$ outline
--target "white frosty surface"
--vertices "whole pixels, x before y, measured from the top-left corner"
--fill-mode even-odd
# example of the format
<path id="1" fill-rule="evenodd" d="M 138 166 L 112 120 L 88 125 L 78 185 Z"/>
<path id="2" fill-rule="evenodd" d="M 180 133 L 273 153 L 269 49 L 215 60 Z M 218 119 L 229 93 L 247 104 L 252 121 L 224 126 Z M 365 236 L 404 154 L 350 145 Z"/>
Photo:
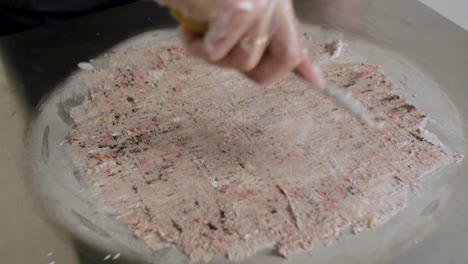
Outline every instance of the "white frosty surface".
<path id="1" fill-rule="evenodd" d="M 445 146 L 427 140 L 432 135 L 421 128 L 425 115 L 406 101 L 402 93 L 388 78 L 378 66 L 359 63 L 340 63 L 328 60 L 323 63 L 323 70 L 332 84 L 348 91 L 367 108 L 379 113 L 386 126 L 382 132 L 363 126 L 329 99 L 313 90 L 293 76 L 273 85 L 258 87 L 236 73 L 212 67 L 186 56 L 179 42 L 174 39 L 145 48 L 131 49 L 112 57 L 108 68 L 88 72 L 82 76 L 90 90 L 90 96 L 70 113 L 77 124 L 70 136 L 70 142 L 74 148 L 74 162 L 94 192 L 99 195 L 101 204 L 118 212 L 137 236 L 153 249 L 174 245 L 196 261 L 207 261 L 215 254 L 227 254 L 230 259 L 238 260 L 254 254 L 257 250 L 275 245 L 284 256 L 330 242 L 343 230 L 351 228 L 355 232 L 380 225 L 406 206 L 407 191 L 427 173 L 454 161 Z M 329 46 L 308 42 L 312 57 L 330 58 Z"/>

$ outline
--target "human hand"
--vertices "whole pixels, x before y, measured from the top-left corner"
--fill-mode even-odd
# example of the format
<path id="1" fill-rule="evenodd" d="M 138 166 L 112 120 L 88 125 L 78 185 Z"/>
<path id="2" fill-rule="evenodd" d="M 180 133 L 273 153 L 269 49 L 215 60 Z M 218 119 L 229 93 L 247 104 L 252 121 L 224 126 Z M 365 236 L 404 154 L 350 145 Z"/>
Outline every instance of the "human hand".
<path id="1" fill-rule="evenodd" d="M 237 69 L 253 80 L 260 83 L 272 82 L 279 79 L 299 66 L 299 73 L 307 72 L 308 79 L 318 86 L 323 86 L 324 82 L 318 67 L 310 64 L 307 51 L 303 46 L 299 27 L 291 0 L 165 0 L 165 4 L 177 10 L 192 20 L 206 23 L 207 27 L 206 32 L 199 34 L 190 31 L 182 26 L 182 37 L 190 53 L 214 64 Z"/>

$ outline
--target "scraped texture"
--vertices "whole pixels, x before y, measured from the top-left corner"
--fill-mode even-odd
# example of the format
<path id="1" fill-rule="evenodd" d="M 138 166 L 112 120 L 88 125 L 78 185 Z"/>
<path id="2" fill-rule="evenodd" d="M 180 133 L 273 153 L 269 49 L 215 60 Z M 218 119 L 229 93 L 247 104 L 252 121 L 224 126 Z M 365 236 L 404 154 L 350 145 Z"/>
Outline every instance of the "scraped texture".
<path id="1" fill-rule="evenodd" d="M 83 73 L 82 77 L 90 93 L 83 104 L 72 109 L 71 114 L 76 124 L 69 135 L 74 163 L 104 208 L 118 212 L 135 234 L 154 250 L 173 245 L 196 261 L 208 261 L 216 254 L 226 254 L 230 259 L 237 260 L 253 255 L 259 249 L 276 246 L 279 254 L 285 256 L 330 242 L 343 230 L 352 228 L 355 232 L 381 224 L 405 207 L 409 188 L 429 172 L 454 161 L 444 146 L 426 139 L 420 128 L 425 115 L 409 103 L 378 66 L 359 63 L 345 63 L 346 58 L 331 61 L 328 46 L 309 42 L 310 53 L 317 58 L 322 57 L 322 67 L 330 82 L 350 92 L 368 108 L 381 115 L 377 117 L 387 125 L 382 132 L 363 126 L 329 99 L 313 90 L 293 75 L 274 85 L 259 87 L 233 72 L 213 67 L 187 56 L 177 40 L 173 39 L 144 48 L 132 49 L 113 56 L 108 67 Z"/>

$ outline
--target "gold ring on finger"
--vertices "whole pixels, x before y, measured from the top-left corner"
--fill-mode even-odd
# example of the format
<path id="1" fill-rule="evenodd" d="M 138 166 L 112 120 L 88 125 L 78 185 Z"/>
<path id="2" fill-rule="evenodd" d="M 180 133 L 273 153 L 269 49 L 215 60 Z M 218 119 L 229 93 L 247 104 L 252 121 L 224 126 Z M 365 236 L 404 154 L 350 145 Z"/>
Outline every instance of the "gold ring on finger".
<path id="1" fill-rule="evenodd" d="M 248 45 L 253 46 L 262 46 L 266 44 L 268 42 L 269 38 L 267 35 L 259 37 L 255 38 L 254 38 L 247 36 L 242 39 L 242 42 Z"/>

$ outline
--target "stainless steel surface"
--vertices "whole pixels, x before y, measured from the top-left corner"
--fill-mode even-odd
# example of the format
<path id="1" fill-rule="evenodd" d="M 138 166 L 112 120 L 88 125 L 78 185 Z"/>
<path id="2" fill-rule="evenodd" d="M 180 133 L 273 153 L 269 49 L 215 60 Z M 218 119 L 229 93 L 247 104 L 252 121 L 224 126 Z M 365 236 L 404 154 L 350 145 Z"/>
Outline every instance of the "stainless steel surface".
<path id="1" fill-rule="evenodd" d="M 26 235 L 50 226 L 46 224 L 35 226 L 29 223 L 29 219 L 41 219 L 36 212 L 30 212 L 32 202 L 22 184 L 23 176 L 21 159 L 22 137 L 29 119 L 28 110 L 34 114 L 34 106 L 40 97 L 46 94 L 64 80 L 80 61 L 85 61 L 102 53 L 112 45 L 143 29 L 155 29 L 168 19 L 157 20 L 157 10 L 149 8 L 149 3 L 140 3 L 131 6 L 117 9 L 62 25 L 41 29 L 15 36 L 0 39 L 1 54 L 6 73 L 0 75 L 2 96 L 2 124 L 12 124 L 6 137 L 1 137 L 2 157 L 0 165 L 5 175 L 10 168 L 9 178 L 2 176 L 1 194 L 7 196 L 0 203 L 5 215 L 2 219 L 15 219 L 2 222 L 0 241 L 0 259 L 7 263 L 48 263 L 47 252 L 42 253 L 31 250 L 32 254 L 24 254 L 24 249 L 40 250 L 46 243 L 37 244 L 37 240 Z M 468 119 L 468 74 L 468 34 L 450 22 L 415 0 L 407 1 L 401 0 L 391 1 L 363 1 L 363 29 L 358 38 L 392 50 L 397 55 L 414 65 L 443 89 L 449 100 L 453 102 L 461 116 L 455 121 L 461 124 L 465 132 Z M 468 229 L 464 226 L 468 219 L 468 213 L 466 209 L 468 181 L 464 174 L 468 169 L 466 160 L 449 173 L 441 183 L 450 185 L 450 192 L 441 192 L 438 209 L 423 223 L 416 226 L 406 225 L 393 234 L 387 226 L 380 228 L 377 239 L 371 232 L 354 239 L 367 240 L 377 248 L 386 248 L 386 250 L 376 250 L 377 256 L 350 255 L 354 249 L 340 244 L 336 248 L 322 249 L 311 253 L 311 259 L 329 258 L 325 261 L 336 263 L 360 263 L 367 257 L 375 261 L 371 263 L 466 263 L 468 253 L 465 249 L 468 242 Z M 308 1 L 299 1 L 298 7 L 303 22 L 310 23 Z M 56 241 L 66 240 L 65 236 L 39 232 L 41 240 L 52 244 Z M 68 258 L 64 263 L 73 263 L 74 257 L 66 243 L 60 243 L 59 252 Z M 265 254 L 250 263 L 275 261 L 287 262 Z M 99 252 L 92 257 L 98 264 L 106 254 L 111 252 Z M 421 211 L 406 210 L 407 217 L 420 217 Z M 13 197 L 18 197 L 21 207 L 11 206 Z M 168 251 L 163 257 L 173 260 L 175 256 L 173 251 Z M 405 239 L 392 239 L 392 235 L 400 235 L 406 231 Z M 383 59 L 377 55 L 370 54 L 369 58 L 378 61 Z M 390 71 L 395 72 L 406 65 L 396 65 Z M 20 95 L 27 100 L 25 105 L 18 99 Z M 88 253 L 80 251 L 81 260 Z M 303 263 L 304 258 L 297 258 L 296 263 Z M 386 241 L 398 241 L 390 246 Z M 23 91 L 18 97 L 14 91 Z M 427 102 L 426 107 L 430 107 L 432 102 Z M 467 150 L 458 148 L 461 153 Z M 421 203 L 422 208 L 429 204 Z M 49 130 L 51 135 L 57 131 Z M 65 204 L 70 201 L 58 201 Z M 320 251 L 324 256 L 317 256 Z M 2 183 L 7 178 L 7 184 Z"/>
<path id="2" fill-rule="evenodd" d="M 24 181 L 23 150 L 23 136 L 28 118 L 26 108 L 13 90 L 11 83 L 6 79 L 5 68 L 9 67 L 0 61 L 0 167 L 0 210 L 1 214 L 0 221 L 0 263 L 48 263 L 52 261 L 59 263 L 68 263 L 73 264 L 77 263 L 74 249 L 71 245 L 71 240 L 67 235 L 61 232 L 47 221 L 41 209 L 41 205 L 35 200 L 30 189 Z M 46 255 L 52 252 L 51 256 Z"/>

